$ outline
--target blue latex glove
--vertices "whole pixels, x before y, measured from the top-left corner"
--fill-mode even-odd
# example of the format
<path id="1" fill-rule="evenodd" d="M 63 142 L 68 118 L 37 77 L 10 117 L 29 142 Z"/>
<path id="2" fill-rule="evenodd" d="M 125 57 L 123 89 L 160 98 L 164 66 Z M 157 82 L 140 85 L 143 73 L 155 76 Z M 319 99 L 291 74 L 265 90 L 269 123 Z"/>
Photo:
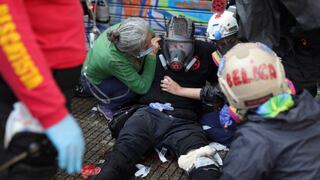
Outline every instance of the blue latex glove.
<path id="1" fill-rule="evenodd" d="M 156 109 L 162 112 L 164 110 L 173 111 L 174 109 L 171 104 L 172 103 L 163 103 L 165 104 L 157 102 L 155 103 L 150 103 L 149 106 L 150 107 L 154 109 Z"/>
<path id="2" fill-rule="evenodd" d="M 84 141 L 82 132 L 80 128 L 74 118 L 69 114 L 61 121 L 55 125 L 51 127 L 46 130 L 46 134 L 56 148 L 58 152 L 58 158 L 59 168 L 67 170 L 68 174 L 72 174 L 76 172 L 80 173 L 83 160 L 84 148 Z"/>

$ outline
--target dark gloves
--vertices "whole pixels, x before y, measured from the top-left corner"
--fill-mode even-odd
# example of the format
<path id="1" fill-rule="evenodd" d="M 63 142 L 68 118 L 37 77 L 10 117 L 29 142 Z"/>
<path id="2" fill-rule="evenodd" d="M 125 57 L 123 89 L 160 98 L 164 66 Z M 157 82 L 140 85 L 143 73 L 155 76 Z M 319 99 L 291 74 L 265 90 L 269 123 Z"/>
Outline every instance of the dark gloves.
<path id="1" fill-rule="evenodd" d="M 225 97 L 223 93 L 220 88 L 219 84 L 218 84 L 214 86 L 210 85 L 208 85 L 202 88 L 200 92 L 200 99 L 202 102 L 203 103 L 209 106 L 217 106 L 221 107 L 224 103 L 225 101 Z"/>

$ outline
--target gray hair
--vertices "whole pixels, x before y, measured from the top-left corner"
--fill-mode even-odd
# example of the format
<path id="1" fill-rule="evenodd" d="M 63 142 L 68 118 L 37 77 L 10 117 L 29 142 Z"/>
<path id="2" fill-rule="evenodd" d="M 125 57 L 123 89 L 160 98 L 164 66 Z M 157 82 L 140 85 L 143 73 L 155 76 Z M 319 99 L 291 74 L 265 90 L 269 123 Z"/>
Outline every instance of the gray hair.
<path id="1" fill-rule="evenodd" d="M 144 19 L 137 17 L 132 17 L 123 21 L 118 28 L 114 30 L 107 33 L 107 36 L 110 41 L 115 44 L 118 49 L 122 52 L 129 55 L 138 56 L 140 52 L 145 46 L 145 42 L 147 38 L 147 35 L 149 31 L 149 25 Z"/>

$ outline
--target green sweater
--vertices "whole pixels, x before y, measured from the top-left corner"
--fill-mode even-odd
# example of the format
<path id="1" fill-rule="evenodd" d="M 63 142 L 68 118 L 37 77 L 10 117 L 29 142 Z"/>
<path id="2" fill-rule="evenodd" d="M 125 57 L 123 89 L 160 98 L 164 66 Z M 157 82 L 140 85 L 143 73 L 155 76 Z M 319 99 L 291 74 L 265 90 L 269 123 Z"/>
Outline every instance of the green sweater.
<path id="1" fill-rule="evenodd" d="M 137 74 L 140 72 L 143 62 L 140 66 L 136 65 L 119 51 L 114 44 L 109 41 L 107 37 L 107 31 L 117 28 L 120 24 L 115 24 L 117 25 L 112 26 L 102 33 L 100 35 L 95 42 L 93 48 L 89 49 L 87 56 L 82 69 L 82 74 L 85 73 L 91 83 L 98 85 L 104 80 L 109 78 L 114 77 L 121 81 L 125 84 L 133 91 L 138 94 L 145 94 L 150 88 L 154 77 L 156 62 L 156 57 L 148 55 L 145 59 L 144 68 L 142 74 Z"/>

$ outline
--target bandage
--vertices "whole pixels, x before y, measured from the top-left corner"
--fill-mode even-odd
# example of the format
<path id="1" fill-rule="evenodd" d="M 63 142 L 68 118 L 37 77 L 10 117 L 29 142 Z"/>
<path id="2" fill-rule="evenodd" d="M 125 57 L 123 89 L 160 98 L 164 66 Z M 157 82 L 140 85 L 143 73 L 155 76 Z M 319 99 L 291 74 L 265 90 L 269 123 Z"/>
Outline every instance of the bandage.
<path id="1" fill-rule="evenodd" d="M 222 151 L 226 151 L 226 153 L 229 149 L 225 146 L 218 143 L 213 142 L 208 145 L 195 150 L 193 150 L 189 152 L 185 155 L 181 155 L 178 160 L 178 164 L 180 168 L 184 169 L 185 171 L 189 172 L 194 168 L 198 168 L 206 166 L 213 165 L 217 167 L 222 167 L 223 163 L 221 158 L 218 152 Z"/>
<path id="2" fill-rule="evenodd" d="M 199 157 L 212 157 L 216 152 L 216 150 L 211 148 L 209 145 L 208 145 L 195 150 L 193 150 L 189 152 L 185 155 L 181 155 L 178 160 L 178 163 L 179 167 L 183 169 L 188 172 L 194 167 L 194 163 L 196 162 Z"/>

